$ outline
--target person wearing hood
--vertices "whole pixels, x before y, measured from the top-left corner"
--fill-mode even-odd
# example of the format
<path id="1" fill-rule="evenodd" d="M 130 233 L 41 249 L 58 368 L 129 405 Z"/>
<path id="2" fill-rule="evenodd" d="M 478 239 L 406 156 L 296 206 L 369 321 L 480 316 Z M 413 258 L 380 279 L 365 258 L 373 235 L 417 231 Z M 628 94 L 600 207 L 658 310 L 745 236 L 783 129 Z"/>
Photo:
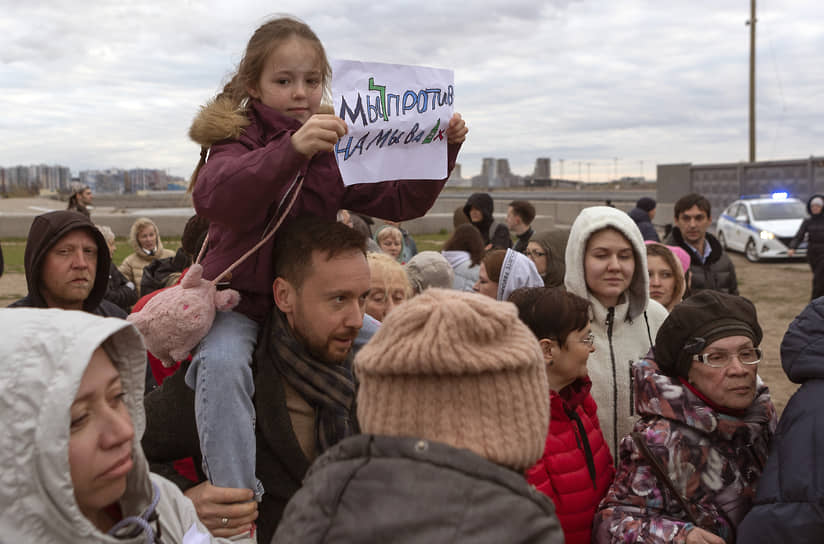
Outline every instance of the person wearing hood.
<path id="1" fill-rule="evenodd" d="M 709 290 L 696 294 L 675 307 L 657 333 L 654 350 L 633 366 L 635 380 L 632 386 L 640 418 L 631 433 L 622 439 L 616 476 L 595 517 L 593 540 L 594 544 L 637 542 L 651 543 L 722 544 L 736 542 L 736 530 L 748 512 L 758 488 L 776 425 L 776 413 L 768 389 L 757 376 L 762 334 L 754 304 L 742 297 Z M 784 533 L 781 542 L 797 542 L 793 533 Z"/>
<path id="2" fill-rule="evenodd" d="M 28 234 L 23 262 L 29 294 L 8 306 L 16 307 L 58 308 L 84 311 L 104 316 L 125 318 L 126 314 L 120 307 L 104 299 L 107 291 L 111 256 L 103 234 L 98 230 L 88 217 L 72 210 L 60 210 L 39 215 L 34 218 Z"/>
<path id="3" fill-rule="evenodd" d="M 470 223 L 478 229 L 484 241 L 486 249 L 507 249 L 512 247 L 512 243 L 508 227 L 504 224 L 496 222 L 493 215 L 494 209 L 494 202 L 491 196 L 487 193 L 472 193 L 463 208 L 463 213 L 469 219 Z"/>
<path id="4" fill-rule="evenodd" d="M 473 291 L 473 287 L 478 281 L 480 265 L 484 255 L 484 245 L 482 237 L 476 228 L 469 224 L 463 224 L 458 226 L 450 237 L 444 244 L 442 253 L 453 269 L 454 275 L 453 289 L 464 291 Z"/>
<path id="5" fill-rule="evenodd" d="M 120 272 L 137 287 L 138 298 L 142 296 L 140 288 L 144 270 L 152 261 L 175 256 L 175 252 L 164 248 L 156 225 L 150 218 L 138 218 L 132 225 L 129 234 L 129 242 L 135 251 L 125 258 L 119 268 Z"/>
<path id="6" fill-rule="evenodd" d="M 656 201 L 649 197 L 641 197 L 636 203 L 635 207 L 631 210 L 628 213 L 638 227 L 645 241 L 661 242 L 652 222 L 656 213 Z"/>
<path id="7" fill-rule="evenodd" d="M 636 419 L 631 390 L 631 363 L 646 354 L 651 347 L 659 327 L 667 315 L 666 309 L 657 302 L 649 299 L 649 283 L 645 245 L 636 225 L 625 212 L 612 207 L 597 206 L 583 209 L 572 224 L 565 254 L 565 285 L 567 290 L 591 302 L 592 331 L 595 337 L 595 351 L 590 357 L 588 367 L 592 385 L 592 395 L 599 408 L 598 414 L 602 429 L 614 458 L 621 437 L 630 431 Z"/>
<path id="8" fill-rule="evenodd" d="M 821 506 L 824 495 L 824 427 L 821 423 L 821 415 L 824 411 L 824 356 L 821 349 L 824 344 L 824 299 L 815 299 L 791 323 L 781 343 L 781 364 L 789 380 L 801 386 L 789 400 L 780 418 L 772 447 L 759 483 L 753 507 L 738 528 L 738 542 L 750 544 L 789 542 L 796 544 L 811 544 L 821 542 L 824 531 L 824 511 Z"/>
<path id="9" fill-rule="evenodd" d="M 406 252 L 403 235 L 400 229 L 390 224 L 384 224 L 375 231 L 374 239 L 381 252 L 391 257 L 401 264 L 406 262 L 404 256 Z"/>
<path id="10" fill-rule="evenodd" d="M 543 282 L 533 262 L 525 255 L 510 249 L 505 250 L 494 250 L 487 252 L 481 263 L 478 282 L 473 286 L 473 290 L 478 293 L 500 301 L 507 301 L 511 293 L 520 287 L 543 287 Z"/>
<path id="11" fill-rule="evenodd" d="M 824 295 L 824 214 L 822 210 L 824 206 L 824 195 L 817 194 L 808 199 L 807 208 L 810 216 L 801 223 L 797 232 L 789 244 L 788 256 L 793 257 L 797 248 L 806 237 L 807 241 L 807 259 L 813 275 L 811 301 Z"/>
<path id="12" fill-rule="evenodd" d="M 570 231 L 563 229 L 553 229 L 555 230 L 541 232 L 532 236 L 524 253 L 534 262 L 537 269 L 543 280 L 546 287 L 556 287 L 564 285 L 565 265 L 565 253 Z"/>
<path id="13" fill-rule="evenodd" d="M 528 484 L 522 474 L 543 452 L 549 413 L 546 368 L 539 344 L 527 326 L 519 320 L 515 306 L 465 292 L 431 288 L 395 309 L 386 319 L 385 324 L 355 358 L 354 369 L 359 385 L 357 392 L 357 417 L 363 433 L 344 439 L 320 456 L 307 472 L 302 488 L 290 499 L 272 542 L 280 544 L 350 543 L 510 544 L 527 543 L 558 544 L 564 539 L 551 501 Z"/>
<path id="14" fill-rule="evenodd" d="M 0 463 L 4 484 L 0 488 L 0 533 L 4 542 L 35 542 L 42 544 L 73 542 L 141 544 L 227 542 L 212 537 L 198 518 L 193 505 L 174 484 L 151 472 L 139 443 L 146 424 L 142 405 L 145 347 L 136 328 L 124 320 L 100 317 L 89 313 L 56 309 L 1 309 L 0 328 L 6 333 L 0 348 L 0 358 L 5 362 L 0 369 L 0 443 Z"/>

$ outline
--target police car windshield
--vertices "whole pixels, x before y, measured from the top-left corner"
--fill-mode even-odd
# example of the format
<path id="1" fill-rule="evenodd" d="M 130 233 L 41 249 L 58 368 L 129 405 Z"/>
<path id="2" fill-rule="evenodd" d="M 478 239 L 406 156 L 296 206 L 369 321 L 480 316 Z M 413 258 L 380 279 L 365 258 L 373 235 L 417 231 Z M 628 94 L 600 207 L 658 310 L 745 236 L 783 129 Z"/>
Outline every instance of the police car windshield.
<path id="1" fill-rule="evenodd" d="M 751 206 L 754 220 L 759 221 L 764 221 L 790 219 L 803 219 L 806 215 L 806 209 L 803 203 L 799 201 L 791 201 L 778 201 L 766 203 L 752 203 Z"/>

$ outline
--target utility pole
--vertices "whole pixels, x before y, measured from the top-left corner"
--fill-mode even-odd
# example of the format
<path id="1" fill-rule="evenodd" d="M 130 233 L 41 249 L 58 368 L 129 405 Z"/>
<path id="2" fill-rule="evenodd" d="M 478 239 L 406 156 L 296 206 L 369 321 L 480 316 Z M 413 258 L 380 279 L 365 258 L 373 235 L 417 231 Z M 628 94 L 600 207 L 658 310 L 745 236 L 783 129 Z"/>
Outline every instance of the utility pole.
<path id="1" fill-rule="evenodd" d="M 642 160 L 639 161 L 640 165 L 640 177 L 642 181 L 644 177 L 644 172 L 643 165 L 644 161 Z"/>
<path id="2" fill-rule="evenodd" d="M 590 170 L 591 162 L 587 162 L 587 181 L 590 182 L 591 180 Z"/>
<path id="3" fill-rule="evenodd" d="M 751 163 L 756 161 L 756 149 L 755 126 L 756 122 L 755 111 L 755 51 L 756 11 L 756 0 L 751 0 L 751 17 L 746 23 L 750 28 L 750 68 L 749 91 L 749 160 Z"/>
<path id="4" fill-rule="evenodd" d="M 617 170 L 618 163 L 618 159 L 616 156 L 614 159 L 614 179 L 617 183 L 618 179 Z"/>
<path id="5" fill-rule="evenodd" d="M 563 180 L 563 168 L 564 160 L 562 157 L 560 160 L 559 158 L 560 166 L 560 179 Z"/>
<path id="6" fill-rule="evenodd" d="M 578 179 L 579 181 L 583 181 L 582 174 L 582 161 L 578 161 Z"/>

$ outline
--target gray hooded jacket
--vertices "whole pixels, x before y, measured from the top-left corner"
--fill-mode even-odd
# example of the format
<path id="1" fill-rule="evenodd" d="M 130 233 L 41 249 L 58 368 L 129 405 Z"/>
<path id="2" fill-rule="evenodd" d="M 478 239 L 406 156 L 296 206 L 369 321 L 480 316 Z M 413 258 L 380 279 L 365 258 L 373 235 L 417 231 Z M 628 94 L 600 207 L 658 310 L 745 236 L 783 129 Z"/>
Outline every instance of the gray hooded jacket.
<path id="1" fill-rule="evenodd" d="M 104 318 L 80 311 L 20 308 L 0 310 L 0 328 L 5 335 L 0 347 L 0 413 L 0 523 L 0 541 L 12 543 L 153 543 L 159 536 L 164 544 L 179 543 L 230 542 L 213 538 L 197 518 L 194 506 L 172 483 L 151 473 L 139 443 L 146 424 L 142 403 L 145 362 L 145 347 L 135 327 L 122 319 Z M 84 372 L 94 351 L 102 345 L 119 371 L 125 394 L 125 400 L 134 428 L 132 458 L 134 465 L 127 477 L 127 488 L 119 503 L 124 519 L 134 516 L 152 519 L 146 526 L 130 525 L 133 537 L 117 537 L 103 534 L 82 514 L 75 499 L 69 464 L 70 411 Z"/>
<path id="2" fill-rule="evenodd" d="M 601 427 L 614 459 L 617 459 L 618 444 L 623 436 L 631 431 L 636 418 L 632 387 L 632 363 L 644 357 L 653 345 L 658 329 L 668 314 L 664 307 L 649 297 L 649 283 L 645 245 L 638 227 L 626 213 L 611 207 L 597 206 L 583 209 L 571 227 L 565 258 L 565 285 L 568 291 L 589 300 L 591 304 L 591 328 L 595 338 L 595 352 L 589 355 L 588 370 L 592 383 L 591 393 L 598 406 L 598 414 Z M 614 308 L 606 308 L 589 290 L 586 283 L 584 265 L 587 242 L 594 233 L 608 227 L 617 230 L 631 243 L 635 259 L 635 269 L 630 285 Z"/>

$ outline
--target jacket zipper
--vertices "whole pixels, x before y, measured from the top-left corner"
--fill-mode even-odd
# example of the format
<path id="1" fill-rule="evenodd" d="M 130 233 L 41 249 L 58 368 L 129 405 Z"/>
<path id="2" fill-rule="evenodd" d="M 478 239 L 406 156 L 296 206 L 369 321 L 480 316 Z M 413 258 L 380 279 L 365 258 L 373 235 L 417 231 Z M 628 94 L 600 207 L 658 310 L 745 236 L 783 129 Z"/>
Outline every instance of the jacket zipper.
<path id="1" fill-rule="evenodd" d="M 613 401 L 614 405 L 613 410 L 613 442 L 616 462 L 617 462 L 618 444 L 617 434 L 618 432 L 618 398 L 617 375 L 617 370 L 615 360 L 612 338 L 613 333 L 614 307 L 610 307 L 607 314 L 606 321 L 608 339 L 612 372 L 613 396 Z"/>

